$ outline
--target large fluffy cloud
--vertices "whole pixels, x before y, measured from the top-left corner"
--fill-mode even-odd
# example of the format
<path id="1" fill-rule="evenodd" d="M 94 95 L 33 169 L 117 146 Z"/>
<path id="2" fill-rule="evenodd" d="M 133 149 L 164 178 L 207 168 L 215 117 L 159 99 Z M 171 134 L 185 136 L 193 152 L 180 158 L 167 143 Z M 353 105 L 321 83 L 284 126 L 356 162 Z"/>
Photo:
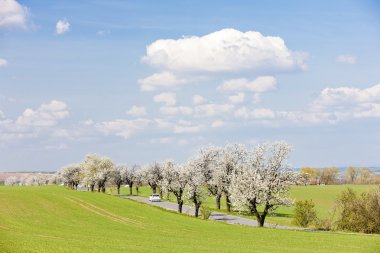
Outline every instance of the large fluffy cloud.
<path id="1" fill-rule="evenodd" d="M 25 28 L 28 14 L 28 9 L 25 7 L 19 4 L 17 1 L 13 0 L 0 0 L 0 28 L 3 27 L 18 27 Z"/>
<path id="2" fill-rule="evenodd" d="M 314 108 L 318 109 L 322 109 L 327 107 L 348 105 L 368 103 L 375 102 L 380 102 L 380 83 L 371 87 L 363 89 L 356 88 L 350 87 L 328 88 L 323 89 L 318 97 L 313 104 Z"/>
<path id="3" fill-rule="evenodd" d="M 158 40 L 147 46 L 146 56 L 142 59 L 145 63 L 175 71 L 208 71 L 212 72 L 225 71 L 257 70 L 266 69 L 284 70 L 301 69 L 305 68 L 305 59 L 304 54 L 291 51 L 287 47 L 283 39 L 279 37 L 265 36 L 258 32 L 253 31 L 243 32 L 233 29 L 224 29 L 201 37 L 197 36 L 185 37 L 177 40 L 171 39 L 164 39 Z"/>
<path id="4" fill-rule="evenodd" d="M 35 110 L 28 108 L 16 119 L 15 123 L 17 127 L 48 127 L 56 125 L 59 120 L 66 118 L 69 114 L 67 106 L 64 102 L 54 100 L 50 102 L 42 104 L 37 110 Z"/>
<path id="5" fill-rule="evenodd" d="M 54 130 L 59 122 L 61 120 L 68 117 L 69 115 L 68 107 L 63 101 L 53 100 L 47 103 L 44 103 L 35 110 L 30 108 L 25 109 L 23 113 L 14 120 L 5 118 L 4 115 L 0 114 L 0 139 L 18 139 L 28 137 L 35 137 L 41 134 L 54 132 Z"/>
<path id="6" fill-rule="evenodd" d="M 279 122 L 284 121 L 283 123 L 301 124 L 310 124 L 314 125 L 319 124 L 336 124 L 340 122 L 351 120 L 367 118 L 380 118 L 380 83 L 371 87 L 362 89 L 350 87 L 328 88 L 323 89 L 318 96 L 309 107 L 299 111 L 273 111 L 266 109 L 252 110 L 242 107 L 235 111 L 235 117 L 247 120 L 263 118 L 271 119 Z"/>

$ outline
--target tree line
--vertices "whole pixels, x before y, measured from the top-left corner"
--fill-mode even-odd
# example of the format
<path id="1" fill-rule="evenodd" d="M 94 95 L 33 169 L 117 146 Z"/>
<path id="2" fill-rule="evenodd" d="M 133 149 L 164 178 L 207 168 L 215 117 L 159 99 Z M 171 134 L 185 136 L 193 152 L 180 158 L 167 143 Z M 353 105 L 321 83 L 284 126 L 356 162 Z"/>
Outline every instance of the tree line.
<path id="1" fill-rule="evenodd" d="M 53 174 L 35 173 L 31 174 L 19 177 L 15 176 L 11 176 L 7 177 L 4 181 L 4 185 L 11 186 L 39 186 L 51 184 L 55 183 L 56 176 Z"/>
<path id="2" fill-rule="evenodd" d="M 375 174 L 371 169 L 364 167 L 357 167 L 349 166 L 342 174 L 340 169 L 336 167 L 319 168 L 303 167 L 300 171 L 301 176 L 305 185 L 316 185 L 347 184 L 376 184 L 380 183 L 380 176 Z"/>
<path id="3" fill-rule="evenodd" d="M 177 164 L 169 160 L 161 163 L 155 162 L 146 165 L 141 168 L 136 165 L 130 167 L 125 165 L 115 166 L 111 159 L 93 154 L 88 154 L 81 163 L 66 166 L 59 171 L 59 176 L 63 181 L 65 185 L 76 190 L 80 185 L 91 191 L 105 192 L 107 184 L 117 186 L 117 193 L 120 194 L 120 188 L 122 184 L 127 184 L 131 193 L 134 185 L 137 193 L 140 186 L 144 184 L 149 185 L 153 193 L 160 192 L 161 196 L 175 195 L 178 206 L 178 212 L 182 213 L 182 206 L 186 200 L 195 206 L 195 216 L 198 217 L 200 208 L 208 196 L 214 196 L 216 203 L 216 207 L 220 210 L 221 198 L 225 198 L 227 211 L 233 210 L 248 212 L 255 216 L 260 226 L 264 225 L 267 214 L 282 205 L 290 205 L 292 201 L 289 196 L 289 186 L 301 182 L 299 174 L 293 171 L 287 163 L 287 160 L 291 150 L 290 146 L 284 142 L 260 144 L 252 150 L 248 150 L 246 146 L 239 144 L 230 144 L 223 147 L 216 147 L 212 146 L 200 149 L 196 154 L 183 164 Z"/>

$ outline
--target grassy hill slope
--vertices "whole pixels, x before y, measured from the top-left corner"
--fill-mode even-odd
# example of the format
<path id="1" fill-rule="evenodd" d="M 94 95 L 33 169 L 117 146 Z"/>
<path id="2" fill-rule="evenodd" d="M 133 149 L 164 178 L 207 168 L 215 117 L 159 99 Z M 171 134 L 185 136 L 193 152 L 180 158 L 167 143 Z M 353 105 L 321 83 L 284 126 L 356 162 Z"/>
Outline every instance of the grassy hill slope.
<path id="1" fill-rule="evenodd" d="M 0 189 L 0 252 L 124 252 L 379 252 L 380 246 L 380 237 L 372 235 L 344 234 L 292 231 L 229 225 L 211 221 L 206 221 L 166 211 L 136 202 L 98 193 L 78 192 L 55 186 L 43 187 L 2 187 Z"/>

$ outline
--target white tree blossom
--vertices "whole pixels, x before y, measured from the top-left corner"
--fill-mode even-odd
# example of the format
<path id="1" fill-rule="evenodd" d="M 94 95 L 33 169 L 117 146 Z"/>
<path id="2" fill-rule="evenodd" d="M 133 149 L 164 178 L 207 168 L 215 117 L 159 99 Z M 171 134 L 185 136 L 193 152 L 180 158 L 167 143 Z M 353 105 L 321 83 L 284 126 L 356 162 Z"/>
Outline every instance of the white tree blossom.
<path id="1" fill-rule="evenodd" d="M 245 210 L 255 215 L 260 226 L 263 226 L 266 217 L 269 212 L 282 205 L 289 205 L 293 202 L 288 196 L 289 186 L 298 182 L 298 175 L 292 171 L 286 163 L 290 150 L 290 146 L 282 141 L 277 143 L 260 145 L 249 154 L 249 161 L 239 167 L 237 172 L 232 175 L 230 190 L 231 198 L 233 204 L 236 209 L 241 211 Z M 259 212 L 258 207 L 263 205 L 263 212 Z"/>
<path id="2" fill-rule="evenodd" d="M 168 160 L 164 162 L 162 168 L 162 177 L 158 184 L 158 186 L 162 191 L 162 192 L 166 194 L 166 199 L 169 200 L 170 193 L 171 193 L 170 189 L 170 185 L 171 185 L 174 179 L 174 162 L 170 160 Z"/>
<path id="3" fill-rule="evenodd" d="M 77 189 L 78 186 L 82 178 L 82 170 L 79 164 L 71 164 L 73 165 L 68 165 L 62 168 L 60 172 L 60 176 L 61 176 L 65 185 L 73 189 Z"/>
<path id="4" fill-rule="evenodd" d="M 141 169 L 137 168 L 136 167 L 135 180 L 135 186 L 137 196 L 139 193 L 139 187 L 143 185 L 144 179 L 143 171 Z"/>
<path id="5" fill-rule="evenodd" d="M 221 166 L 219 166 L 219 159 L 221 152 L 221 148 L 211 146 L 206 148 L 201 149 L 197 157 L 198 165 L 203 173 L 205 182 L 208 189 L 211 195 L 215 196 L 216 200 L 217 208 L 220 209 L 220 202 L 223 192 L 223 171 Z"/>
<path id="6" fill-rule="evenodd" d="M 236 171 L 238 167 L 245 163 L 248 152 L 245 146 L 240 144 L 231 144 L 225 146 L 220 153 L 218 164 L 218 172 L 217 177 L 220 177 L 219 181 L 221 182 L 221 186 L 222 190 L 226 197 L 226 208 L 229 213 L 231 211 L 230 192 L 229 190 L 231 185 L 231 180 L 232 176 Z M 219 204 L 220 206 L 220 201 Z"/>
<path id="7" fill-rule="evenodd" d="M 114 165 L 112 161 L 107 157 L 102 158 L 95 154 L 88 154 L 85 159 L 80 165 L 83 170 L 83 181 L 93 192 L 96 184 L 98 187 L 98 192 L 105 192 L 105 184 L 109 177 Z"/>
<path id="8" fill-rule="evenodd" d="M 10 186 L 15 186 L 19 185 L 20 181 L 16 176 L 9 176 L 11 177 L 7 177 L 4 182 L 5 185 Z"/>
<path id="9" fill-rule="evenodd" d="M 110 173 L 110 177 L 112 184 L 116 186 L 117 188 L 117 193 L 120 194 L 120 188 L 124 180 L 123 179 L 123 167 L 121 166 L 117 166 L 112 169 Z"/>
<path id="10" fill-rule="evenodd" d="M 147 165 L 144 169 L 144 179 L 147 184 L 151 187 L 153 193 L 157 193 L 156 192 L 160 182 L 162 179 L 162 169 L 159 163 L 155 162 L 154 163 Z"/>
<path id="11" fill-rule="evenodd" d="M 188 181 L 186 167 L 182 165 L 175 165 L 172 161 L 168 161 L 164 163 L 163 170 L 163 178 L 160 185 L 161 185 L 162 189 L 167 195 L 167 196 L 171 193 L 173 193 L 177 200 L 178 206 L 178 212 L 182 214 L 182 207 L 184 202 L 183 199 L 183 195 Z"/>
<path id="12" fill-rule="evenodd" d="M 195 217 L 198 217 L 199 209 L 209 193 L 205 187 L 205 177 L 203 172 L 204 160 L 198 158 L 193 159 L 185 165 L 186 167 L 187 187 L 185 192 L 185 196 L 188 200 L 194 204 L 195 210 Z"/>
<path id="13" fill-rule="evenodd" d="M 135 165 L 131 168 L 130 168 L 126 166 L 122 166 L 122 174 L 123 180 L 129 187 L 130 195 L 132 195 L 132 193 L 133 185 L 136 179 L 136 169 L 139 166 Z"/>
<path id="14" fill-rule="evenodd" d="M 114 166 L 113 162 L 108 157 L 105 157 L 101 158 L 96 176 L 98 188 L 98 192 L 103 191 L 101 192 L 105 192 L 105 189 L 106 183 L 109 178 Z"/>

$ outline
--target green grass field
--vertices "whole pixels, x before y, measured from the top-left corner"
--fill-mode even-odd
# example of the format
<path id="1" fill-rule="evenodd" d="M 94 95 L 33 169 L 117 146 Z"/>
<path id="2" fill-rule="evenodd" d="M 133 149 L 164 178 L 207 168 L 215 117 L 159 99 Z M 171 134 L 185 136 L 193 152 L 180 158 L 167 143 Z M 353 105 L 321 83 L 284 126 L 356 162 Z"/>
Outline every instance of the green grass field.
<path id="1" fill-rule="evenodd" d="M 104 194 L 74 191 L 56 186 L 34 187 L 9 187 L 1 186 L 0 191 L 0 252 L 4 253 L 11 252 L 121 252 L 380 252 L 380 236 L 374 235 L 328 233 L 295 231 L 249 227 L 219 223 L 178 214 L 140 203 Z"/>
<path id="2" fill-rule="evenodd" d="M 334 202 L 336 198 L 341 192 L 349 187 L 359 193 L 378 187 L 378 185 L 326 185 L 316 186 L 297 186 L 291 187 L 290 194 L 293 199 L 298 200 L 306 200 L 312 199 L 315 204 L 315 207 L 319 218 L 326 218 L 332 210 L 334 206 Z M 267 217 L 266 222 L 282 225 L 295 226 L 292 224 L 293 214 L 293 206 L 289 207 L 280 207 Z M 214 210 L 226 212 L 225 199 L 222 199 L 221 210 L 216 210 L 215 198 L 209 197 L 204 205 L 209 207 Z M 139 196 L 149 196 L 152 192 L 148 186 L 144 186 L 139 189 Z M 121 194 L 129 194 L 129 188 L 122 187 L 121 190 Z M 116 189 L 108 189 L 108 192 L 112 194 L 116 194 Z M 175 202 L 174 196 L 170 196 L 170 201 Z M 133 194 L 136 194 L 135 189 L 133 189 Z M 254 219 L 256 218 L 252 217 L 250 218 Z"/>

